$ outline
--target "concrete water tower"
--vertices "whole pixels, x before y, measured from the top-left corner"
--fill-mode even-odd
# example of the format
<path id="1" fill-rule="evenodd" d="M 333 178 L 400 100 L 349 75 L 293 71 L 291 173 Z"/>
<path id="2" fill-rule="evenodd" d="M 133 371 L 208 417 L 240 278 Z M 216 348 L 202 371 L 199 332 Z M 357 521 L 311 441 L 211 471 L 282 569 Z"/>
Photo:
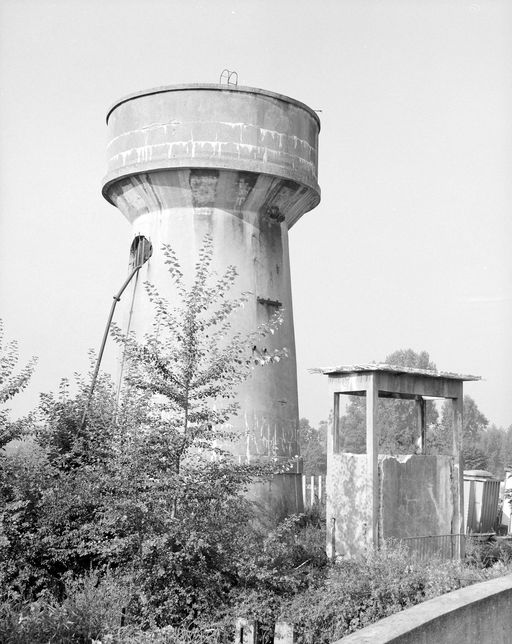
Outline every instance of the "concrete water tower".
<path id="1" fill-rule="evenodd" d="M 288 460 L 297 454 L 298 402 L 288 243 L 288 229 L 321 200 L 317 177 L 317 157 L 320 122 L 315 112 L 299 101 L 261 89 L 215 84 L 193 84 L 163 87 L 135 93 L 116 102 L 108 112 L 108 172 L 103 185 L 103 196 L 123 213 L 133 227 L 133 239 L 143 236 L 150 240 L 154 254 L 141 270 L 134 292 L 130 329 L 141 335 L 151 329 L 153 310 L 141 285 L 147 279 L 172 300 L 171 286 L 161 249 L 164 243 L 171 244 L 182 262 L 185 276 L 191 275 L 204 237 L 208 232 L 214 239 L 214 267 L 221 274 L 230 263 L 238 269 L 237 292 L 250 291 L 253 295 L 237 319 L 241 330 L 253 330 L 282 306 L 285 321 L 276 338 L 268 341 L 267 346 L 288 347 L 290 359 L 254 371 L 250 380 L 242 386 L 238 397 L 242 411 L 233 422 L 243 438 L 231 449 L 241 458 L 255 461 L 273 458 Z M 303 503 L 298 467 L 294 473 L 278 475 L 258 496 L 278 514 L 300 511 Z"/>

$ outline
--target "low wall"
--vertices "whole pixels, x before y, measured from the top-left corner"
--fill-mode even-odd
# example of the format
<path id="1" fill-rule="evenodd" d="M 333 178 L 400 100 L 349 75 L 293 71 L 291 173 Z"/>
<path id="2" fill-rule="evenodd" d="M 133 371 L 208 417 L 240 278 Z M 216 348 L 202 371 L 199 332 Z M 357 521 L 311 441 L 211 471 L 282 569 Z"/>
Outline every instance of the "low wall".
<path id="1" fill-rule="evenodd" d="M 400 612 L 339 640 L 332 644 L 386 644 L 390 643 L 411 644 L 451 644 L 455 643 L 474 644 L 509 644 L 512 640 L 512 574 L 503 577 L 480 583 L 441 596 Z"/>

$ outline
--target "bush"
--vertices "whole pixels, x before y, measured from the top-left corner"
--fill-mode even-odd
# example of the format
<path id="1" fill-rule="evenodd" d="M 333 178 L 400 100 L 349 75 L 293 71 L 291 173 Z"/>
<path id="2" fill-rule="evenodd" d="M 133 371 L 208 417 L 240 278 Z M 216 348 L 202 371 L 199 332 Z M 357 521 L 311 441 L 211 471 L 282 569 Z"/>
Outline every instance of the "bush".
<path id="1" fill-rule="evenodd" d="M 11 604 L 6 602 L 0 606 L 0 631 L 2 644 L 34 644 L 52 641 L 64 644 L 71 642 L 81 642 L 89 644 L 93 640 L 97 640 L 106 635 L 120 630 L 122 613 L 129 601 L 129 590 L 122 580 L 116 580 L 109 572 L 102 578 L 93 573 L 78 581 L 69 581 L 66 585 L 66 596 L 61 604 L 51 599 L 40 599 L 29 604 Z"/>
<path id="2" fill-rule="evenodd" d="M 512 563 L 512 544 L 508 541 L 504 541 L 493 538 L 483 541 L 477 538 L 467 539 L 466 546 L 466 558 L 469 564 L 481 568 L 487 568 L 501 562 L 506 565 Z"/>
<path id="3" fill-rule="evenodd" d="M 419 561 L 411 558 L 406 548 L 400 544 L 388 543 L 385 549 L 378 551 L 369 551 L 365 556 L 349 559 L 340 559 L 329 567 L 325 579 L 312 579 L 297 593 L 279 594 L 275 592 L 252 591 L 237 608 L 239 614 L 259 621 L 268 625 L 279 620 L 297 623 L 300 633 L 298 644 L 326 644 L 408 607 L 459 588 L 464 585 L 503 575 L 508 571 L 505 563 L 499 562 L 487 569 L 480 569 L 473 565 L 469 566 L 456 561 Z"/>

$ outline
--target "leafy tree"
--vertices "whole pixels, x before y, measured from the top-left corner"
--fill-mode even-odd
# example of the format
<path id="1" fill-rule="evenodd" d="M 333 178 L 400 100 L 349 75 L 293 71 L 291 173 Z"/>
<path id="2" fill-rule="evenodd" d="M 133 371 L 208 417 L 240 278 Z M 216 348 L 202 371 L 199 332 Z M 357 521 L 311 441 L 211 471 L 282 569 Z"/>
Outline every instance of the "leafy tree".
<path id="1" fill-rule="evenodd" d="M 505 468 L 512 467 L 512 426 L 511 424 L 505 432 L 503 447 L 503 463 Z"/>
<path id="2" fill-rule="evenodd" d="M 406 400 L 394 400 L 380 399 L 378 417 L 380 437 L 379 444 L 379 450 L 384 453 L 414 453 L 416 449 L 416 440 L 418 435 L 416 406 L 414 401 Z M 340 420 L 341 447 L 345 452 L 360 453 L 366 451 L 366 402 L 363 396 L 348 396 L 348 404 L 344 413 Z M 430 361 L 429 354 L 424 351 L 417 353 L 410 349 L 401 349 L 390 354 L 384 359 L 385 364 L 422 369 L 436 369 L 435 364 Z M 435 425 L 438 417 L 438 412 L 432 401 L 427 401 L 426 408 L 426 419 L 427 427 Z"/>
<path id="3" fill-rule="evenodd" d="M 23 599 L 50 592 L 56 596 L 63 592 L 67 577 L 83 577 L 91 567 L 101 573 L 109 568 L 129 576 L 133 598 L 128 611 L 142 623 L 175 623 L 215 610 L 229 600 L 234 586 L 264 583 L 256 574 L 248 583 L 245 573 L 248 560 L 255 556 L 262 542 L 252 527 L 253 509 L 244 492 L 257 476 L 268 476 L 272 468 L 237 463 L 224 448 L 228 440 L 235 438 L 228 419 L 237 412 L 236 388 L 257 366 L 251 349 L 258 339 L 277 330 L 281 319 L 277 316 L 247 335 L 230 331 L 230 316 L 249 298 L 248 293 L 234 300 L 227 297 L 237 275 L 232 266 L 220 278 L 211 274 L 212 245 L 210 238 L 205 239 L 192 285 L 186 289 L 176 256 L 168 246 L 165 250 L 170 274 L 182 302 L 175 310 L 148 284 L 148 294 L 155 307 L 155 330 L 142 342 L 115 332 L 115 338 L 125 346 L 129 368 L 119 409 L 115 404 L 114 388 L 106 376 L 98 381 L 85 426 L 80 421 L 88 390 L 86 380 L 79 378 L 74 395 L 65 381 L 57 395 L 49 394 L 42 397 L 36 434 L 38 450 L 30 464 L 25 460 L 10 459 L 1 482 L 2 529 L 0 541 L 0 577 L 5 589 Z M 256 359 L 258 366 L 282 359 L 286 352 L 274 349 Z"/>
<path id="4" fill-rule="evenodd" d="M 463 399 L 463 427 L 462 432 L 464 469 L 487 469 L 488 461 L 482 442 L 489 421 L 479 410 L 475 400 L 466 394 Z M 439 445 L 441 450 L 447 453 L 451 453 L 451 446 L 452 434 L 451 430 L 453 413 L 451 401 L 447 400 L 442 405 L 441 420 L 437 432 Z"/>
<path id="5" fill-rule="evenodd" d="M 108 544 L 109 535 L 98 521 L 108 480 L 105 474 L 111 451 L 111 421 L 114 408 L 113 387 L 107 377 L 101 377 L 91 405 L 88 426 L 81 428 L 80 421 L 88 389 L 85 380 L 78 378 L 78 392 L 72 396 L 68 381 L 62 381 L 58 394 L 44 394 L 32 425 L 33 449 L 24 455 L 13 455 L 5 457 L 1 471 L 0 504 L 2 511 L 0 528 L 3 538 L 0 544 L 0 577 L 4 591 L 21 598 L 32 598 L 49 591 L 59 597 L 63 591 L 66 574 L 82 575 L 92 567 L 106 566 L 109 559 Z"/>
<path id="6" fill-rule="evenodd" d="M 24 423 L 14 423 L 10 421 L 8 412 L 4 405 L 27 386 L 30 378 L 35 368 L 37 359 L 34 357 L 16 373 L 16 369 L 19 358 L 18 342 L 15 339 L 5 343 L 3 321 L 0 319 L 0 449 L 12 440 L 20 437 L 23 433 Z"/>
<path id="7" fill-rule="evenodd" d="M 341 443 L 341 449 L 346 452 L 355 453 L 364 453 L 366 450 L 366 411 L 365 398 L 350 394 L 347 398 L 347 405 L 344 413 L 339 420 L 339 427 Z"/>
<path id="8" fill-rule="evenodd" d="M 481 438 L 487 427 L 489 422 L 483 413 L 479 410 L 477 405 L 473 398 L 465 394 L 463 404 L 463 439 L 469 443 L 477 443 Z"/>
<path id="9" fill-rule="evenodd" d="M 493 424 L 484 432 L 480 443 L 482 450 L 486 456 L 486 468 L 499 478 L 504 479 L 505 457 L 505 448 L 506 434 L 504 430 Z"/>
<path id="10" fill-rule="evenodd" d="M 269 467 L 236 463 L 225 448 L 229 442 L 238 438 L 228 422 L 240 409 L 236 397 L 238 385 L 249 377 L 256 366 L 276 362 L 285 357 L 285 350 L 268 350 L 254 359 L 251 349 L 265 336 L 275 333 L 282 321 L 279 313 L 252 332 L 245 334 L 231 331 L 231 316 L 248 301 L 249 293 L 230 300 L 227 295 L 237 277 L 236 269 L 230 265 L 220 278 L 211 274 L 213 249 L 211 237 L 205 237 L 191 286 L 186 287 L 177 257 L 169 246 L 164 246 L 166 262 L 180 302 L 173 309 L 151 284 L 146 284 L 148 295 L 155 308 L 154 329 L 142 342 L 131 336 L 126 338 L 116 329 L 115 338 L 124 345 L 129 370 L 125 380 L 129 393 L 144 397 L 145 418 L 135 425 L 119 427 L 117 468 L 111 510 L 121 525 L 131 525 L 127 538 L 119 537 L 139 569 L 140 609 L 146 615 L 144 607 L 150 605 L 152 614 L 163 620 L 165 615 L 178 615 L 203 610 L 219 602 L 230 586 L 228 579 L 239 574 L 239 554 L 245 550 L 239 541 L 246 538 L 251 510 L 243 493 L 256 476 L 270 475 Z"/>
<path id="11" fill-rule="evenodd" d="M 301 418 L 299 422 L 299 444 L 301 456 L 303 460 L 303 473 L 306 475 L 325 475 L 327 467 L 327 422 L 321 422 L 318 429 L 311 427 L 309 420 L 305 418 Z"/>
<path id="12" fill-rule="evenodd" d="M 249 293 L 233 299 L 226 297 L 237 276 L 236 268 L 230 265 L 221 277 L 215 279 L 210 272 L 213 253 L 212 237 L 206 236 L 200 252 L 194 280 L 190 288 L 186 287 L 177 257 L 169 244 L 163 247 L 170 276 L 181 302 L 173 308 L 149 282 L 145 286 L 155 309 L 153 331 L 140 342 L 133 335 L 127 338 L 117 329 L 114 333 L 115 339 L 125 347 L 127 361 L 130 366 L 126 381 L 130 389 L 146 395 L 147 420 L 143 424 L 144 444 L 149 451 L 147 467 L 157 470 L 154 475 L 165 475 L 167 494 L 173 500 L 172 517 L 177 516 L 182 493 L 187 487 L 189 456 L 193 453 L 195 462 L 199 451 L 204 455 L 227 456 L 226 452 L 218 445 L 237 438 L 228 422 L 240 409 L 236 399 L 237 387 L 250 376 L 255 366 L 277 362 L 286 356 L 286 350 L 274 349 L 258 355 L 256 361 L 252 356 L 252 349 L 262 337 L 275 333 L 282 321 L 279 311 L 255 330 L 246 334 L 231 331 L 231 316 L 247 302 Z"/>

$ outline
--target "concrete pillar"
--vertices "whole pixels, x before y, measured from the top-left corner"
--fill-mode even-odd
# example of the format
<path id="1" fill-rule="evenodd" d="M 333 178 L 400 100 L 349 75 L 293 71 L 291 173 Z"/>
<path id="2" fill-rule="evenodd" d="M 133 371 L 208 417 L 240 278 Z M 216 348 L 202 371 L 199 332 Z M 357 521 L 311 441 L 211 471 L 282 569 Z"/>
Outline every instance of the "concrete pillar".
<path id="1" fill-rule="evenodd" d="M 367 546 L 378 548 L 379 544 L 378 526 L 379 518 L 379 483 L 378 460 L 379 439 L 378 418 L 378 387 L 375 374 L 371 374 L 366 392 L 366 430 L 367 486 L 368 509 L 367 530 Z"/>
<path id="2" fill-rule="evenodd" d="M 235 644 L 258 644 L 258 622 L 254 620 L 249 620 L 242 618 L 237 618 L 235 626 Z"/>
<path id="3" fill-rule="evenodd" d="M 298 638 L 298 634 L 296 625 L 286 622 L 278 622 L 275 624 L 274 637 L 274 644 L 295 644 Z"/>
<path id="4" fill-rule="evenodd" d="M 465 539 L 463 535 L 465 534 L 464 513 L 464 482 L 463 478 L 464 468 L 462 449 L 463 417 L 463 399 L 462 382 L 458 386 L 459 392 L 457 397 L 452 399 L 452 430 L 453 452 L 457 469 L 455 482 L 458 487 L 454 498 L 458 499 L 458 507 L 454 513 L 455 515 L 453 533 L 461 535 L 457 539 L 455 555 L 463 561 L 465 554 Z"/>
<path id="5" fill-rule="evenodd" d="M 134 292 L 130 327 L 140 338 L 151 328 L 154 312 L 142 285 L 149 280 L 171 303 L 175 296 L 164 259 L 161 244 L 171 244 L 181 262 L 185 280 L 191 280 L 204 235 L 212 235 L 214 246 L 213 268 L 221 275 L 230 264 L 237 268 L 239 275 L 233 295 L 249 290 L 251 299 L 237 315 L 234 331 L 252 332 L 278 309 L 283 310 L 285 322 L 277 334 L 254 347 L 255 355 L 274 348 L 288 348 L 289 359 L 254 371 L 252 378 L 240 388 L 238 398 L 242 411 L 233 423 L 241 439 L 230 448 L 239 459 L 257 463 L 271 459 L 285 462 L 297 455 L 298 410 L 296 368 L 288 242 L 288 230 L 303 214 L 318 205 L 320 195 L 317 180 L 317 157 L 319 121 L 315 112 L 296 100 L 259 89 L 214 85 L 186 85 L 160 88 L 134 94 L 118 101 L 108 112 L 108 172 L 103 185 L 103 196 L 123 213 L 133 227 L 133 236 L 143 235 L 152 243 L 153 255 L 140 271 Z M 259 501 L 274 516 L 303 511 L 300 470 L 280 475 L 256 492 Z"/>

